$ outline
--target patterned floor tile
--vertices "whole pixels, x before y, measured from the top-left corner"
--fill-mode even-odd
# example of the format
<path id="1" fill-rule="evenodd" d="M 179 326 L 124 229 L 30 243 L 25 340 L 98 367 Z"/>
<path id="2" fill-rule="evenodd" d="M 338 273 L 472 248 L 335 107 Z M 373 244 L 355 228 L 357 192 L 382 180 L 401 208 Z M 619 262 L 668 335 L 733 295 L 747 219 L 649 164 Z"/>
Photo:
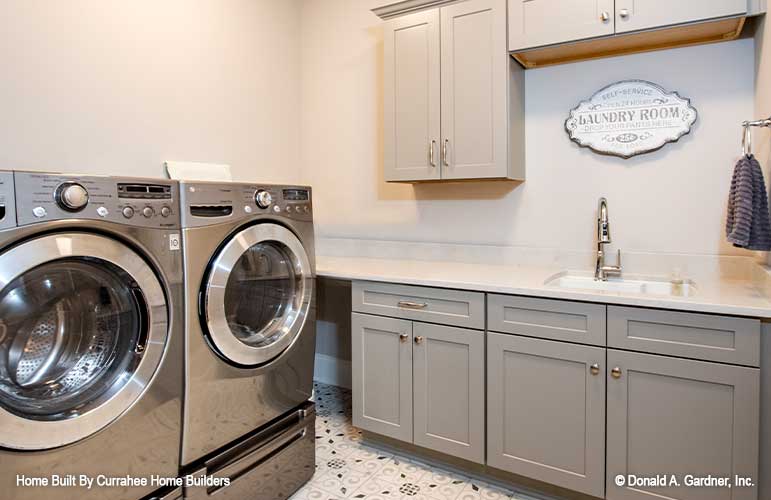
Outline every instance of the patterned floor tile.
<path id="1" fill-rule="evenodd" d="M 351 393 L 346 389 L 315 383 L 315 399 L 317 407 L 316 434 L 316 472 L 311 481 L 294 495 L 291 500 L 497 500 L 533 500 L 529 497 L 435 467 L 410 458 L 385 452 L 362 443 L 360 430 L 352 426 L 351 419 Z"/>

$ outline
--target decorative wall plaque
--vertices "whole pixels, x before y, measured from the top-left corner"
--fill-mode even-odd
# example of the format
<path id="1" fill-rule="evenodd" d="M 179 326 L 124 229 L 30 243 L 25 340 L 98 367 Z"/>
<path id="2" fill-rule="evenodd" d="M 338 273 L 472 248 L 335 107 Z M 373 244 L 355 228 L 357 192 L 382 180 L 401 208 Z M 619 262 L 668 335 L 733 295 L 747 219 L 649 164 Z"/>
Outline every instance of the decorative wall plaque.
<path id="1" fill-rule="evenodd" d="M 680 97 L 676 92 L 668 92 L 657 84 L 641 80 L 626 80 L 611 84 L 595 93 L 589 100 L 583 101 L 571 111 L 565 123 L 565 127 L 571 139 L 582 147 L 587 147 L 598 153 L 618 156 L 627 159 L 633 156 L 654 151 L 671 142 L 676 142 L 681 137 L 689 132 L 697 117 L 697 111 L 690 103 L 690 99 Z"/>

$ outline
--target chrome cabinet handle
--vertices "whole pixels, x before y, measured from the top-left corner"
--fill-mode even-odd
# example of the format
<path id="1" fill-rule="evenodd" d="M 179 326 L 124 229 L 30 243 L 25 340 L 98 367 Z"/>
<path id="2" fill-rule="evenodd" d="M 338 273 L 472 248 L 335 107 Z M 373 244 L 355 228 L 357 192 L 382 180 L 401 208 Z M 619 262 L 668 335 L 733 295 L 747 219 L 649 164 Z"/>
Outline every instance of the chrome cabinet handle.
<path id="1" fill-rule="evenodd" d="M 435 148 L 436 142 L 435 140 L 431 140 L 429 147 L 429 160 L 430 164 L 433 168 L 437 166 L 435 160 Z"/>
<path id="2" fill-rule="evenodd" d="M 408 335 L 406 334 L 400 334 L 399 336 L 400 342 L 404 343 L 405 342 L 408 340 Z"/>
<path id="3" fill-rule="evenodd" d="M 619 12 L 619 16 L 623 19 L 627 19 L 628 18 L 630 14 L 628 9 L 621 9 Z"/>
<path id="4" fill-rule="evenodd" d="M 590 370 L 591 374 L 596 376 L 597 375 L 600 373 L 600 365 L 597 363 L 595 363 L 590 366 Z"/>
<path id="5" fill-rule="evenodd" d="M 418 344 L 422 344 L 423 340 L 424 340 L 422 336 L 416 336 L 414 340 L 415 343 Z"/>
<path id="6" fill-rule="evenodd" d="M 602 21 L 604 22 L 608 22 L 610 20 L 610 16 L 609 12 L 605 11 L 603 11 L 600 16 Z"/>
<path id="7" fill-rule="evenodd" d="M 611 374 L 613 378 L 617 379 L 621 378 L 622 372 L 621 368 L 617 367 L 615 367 L 611 370 Z"/>
<path id="8" fill-rule="evenodd" d="M 442 153 L 442 157 L 443 165 L 445 166 L 449 166 L 448 157 L 448 147 L 449 139 L 445 139 L 443 144 Z"/>
<path id="9" fill-rule="evenodd" d="M 398 307 L 412 309 L 423 309 L 427 307 L 429 305 L 426 303 L 420 303 L 408 301 L 399 301 L 397 304 Z"/>

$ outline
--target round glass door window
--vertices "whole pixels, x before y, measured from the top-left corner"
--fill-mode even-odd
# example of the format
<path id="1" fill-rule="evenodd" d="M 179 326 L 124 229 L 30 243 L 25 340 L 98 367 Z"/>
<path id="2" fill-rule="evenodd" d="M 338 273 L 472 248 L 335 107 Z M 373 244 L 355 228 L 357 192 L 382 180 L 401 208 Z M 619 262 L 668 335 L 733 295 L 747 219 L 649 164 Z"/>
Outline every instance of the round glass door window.
<path id="1" fill-rule="evenodd" d="M 209 335 L 217 351 L 228 360 L 240 365 L 253 366 L 267 362 L 285 350 L 302 330 L 310 303 L 312 285 L 310 265 L 302 244 L 292 232 L 282 226 L 266 223 L 244 229 L 229 241 L 212 264 L 206 288 L 205 318 Z"/>
<path id="2" fill-rule="evenodd" d="M 25 418 L 41 420 L 58 420 L 84 413 L 93 407 L 136 367 L 143 351 L 143 312 L 146 308 L 134 280 L 123 271 L 108 263 L 85 260 L 65 259 L 41 265 L 21 275 L 4 288 L 0 296 L 0 404 L 9 411 Z"/>
<path id="3" fill-rule="evenodd" d="M 72 443 L 94 434 L 118 418 L 141 397 L 160 364 L 168 335 L 167 303 L 159 280 L 145 261 L 130 248 L 111 238 L 83 233 L 61 233 L 30 240 L 0 254 L 0 429 L 0 447 L 24 450 L 48 449 Z"/>

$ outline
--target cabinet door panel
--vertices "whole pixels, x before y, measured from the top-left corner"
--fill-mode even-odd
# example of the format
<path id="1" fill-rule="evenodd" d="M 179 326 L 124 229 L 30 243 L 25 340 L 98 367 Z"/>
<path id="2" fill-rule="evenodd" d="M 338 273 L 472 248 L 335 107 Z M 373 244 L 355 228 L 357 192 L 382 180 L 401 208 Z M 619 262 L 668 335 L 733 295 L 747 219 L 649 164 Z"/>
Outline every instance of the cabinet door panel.
<path id="1" fill-rule="evenodd" d="M 506 0 L 470 0 L 441 8 L 441 28 L 442 77 L 441 81 L 442 179 L 457 179 L 503 177 L 507 176 L 508 156 L 508 100 L 507 96 L 508 58 L 506 47 Z"/>
<path id="2" fill-rule="evenodd" d="M 439 9 L 434 9 L 401 17 L 387 22 L 384 28 L 384 173 L 386 181 L 403 180 L 426 180 L 439 178 L 440 94 L 440 44 Z M 433 164 L 431 154 L 432 140 L 434 149 Z"/>
<path id="3" fill-rule="evenodd" d="M 356 427 L 404 441 L 412 442 L 412 325 L 410 321 L 352 313 L 352 351 L 353 373 L 352 379 L 353 423 Z"/>
<path id="4" fill-rule="evenodd" d="M 508 26 L 509 30 L 508 49 L 514 51 L 614 34 L 614 0 L 509 0 Z M 607 21 L 603 20 L 603 13 L 607 13 Z"/>
<path id="5" fill-rule="evenodd" d="M 621 371 L 618 378 L 609 375 L 607 395 L 607 500 L 648 500 L 666 498 L 677 500 L 757 500 L 757 487 L 723 488 L 686 487 L 683 483 L 687 473 L 700 478 L 709 475 L 732 478 L 736 475 L 757 478 L 758 469 L 759 413 L 759 369 L 612 350 L 608 350 L 608 368 L 618 367 Z M 681 487 L 616 486 L 616 475 L 631 475 L 639 477 L 674 474 L 680 483 Z"/>
<path id="6" fill-rule="evenodd" d="M 746 14 L 748 5 L 747 0 L 681 0 L 677 1 L 667 0 L 616 0 L 616 33 L 622 33 L 632 31 L 666 26 L 704 20 Z"/>
<path id="7" fill-rule="evenodd" d="M 488 366 L 487 386 L 488 390 L 488 465 L 503 470 L 599 497 L 604 495 L 605 414 L 605 349 L 502 334 L 489 333 L 487 338 Z M 598 364 L 598 369 L 594 374 L 591 367 Z"/>
<path id="8" fill-rule="evenodd" d="M 413 350 L 414 360 L 414 444 L 478 463 L 484 463 L 484 332 L 458 328 L 420 323 L 413 323 L 415 342 Z"/>

